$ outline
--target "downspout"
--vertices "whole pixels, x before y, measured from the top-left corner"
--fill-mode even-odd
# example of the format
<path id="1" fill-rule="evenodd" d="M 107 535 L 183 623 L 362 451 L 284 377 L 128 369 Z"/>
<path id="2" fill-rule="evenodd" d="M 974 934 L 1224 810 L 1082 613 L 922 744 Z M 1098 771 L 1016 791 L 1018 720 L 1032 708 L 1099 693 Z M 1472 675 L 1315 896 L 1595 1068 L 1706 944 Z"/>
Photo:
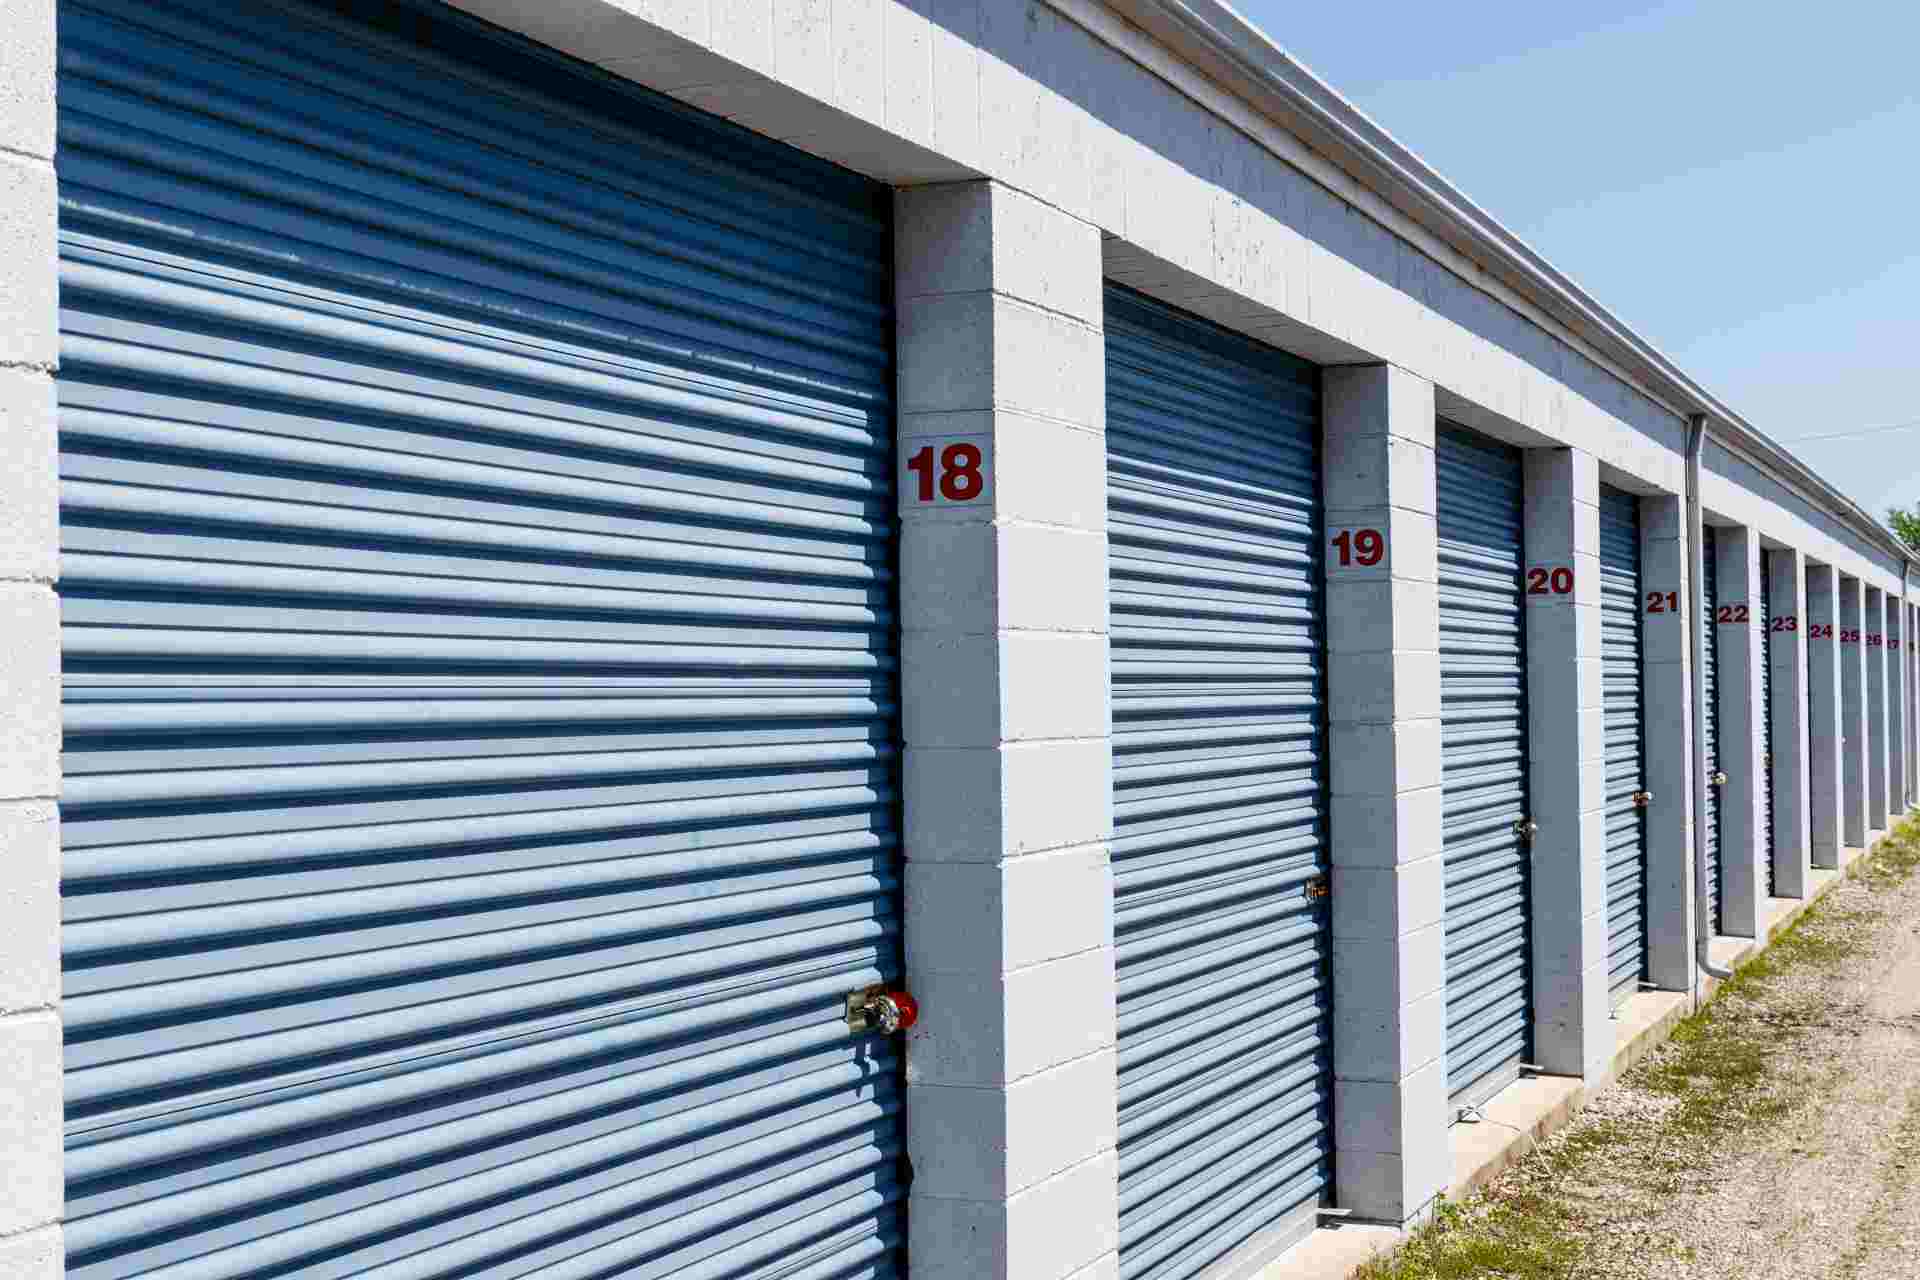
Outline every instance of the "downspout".
<path id="1" fill-rule="evenodd" d="M 1692 698 L 1692 741 L 1694 762 L 1692 794 L 1693 814 L 1691 849 L 1694 874 L 1696 969 L 1723 981 L 1733 973 L 1712 963 L 1709 954 L 1711 938 L 1708 905 L 1708 874 L 1704 844 L 1707 804 L 1707 764 L 1703 727 L 1707 716 L 1703 678 L 1707 621 L 1699 616 L 1700 584 L 1704 582 L 1703 521 L 1700 493 L 1701 463 L 1706 435 L 1706 415 L 1697 413 L 1690 416 L 1690 434 L 1686 461 L 1687 549 L 1690 574 L 1689 589 L 1695 606 L 1682 615 L 1693 618 L 1690 686 Z M 1699 980 L 1696 972 L 1695 999 L 1699 997 Z"/>

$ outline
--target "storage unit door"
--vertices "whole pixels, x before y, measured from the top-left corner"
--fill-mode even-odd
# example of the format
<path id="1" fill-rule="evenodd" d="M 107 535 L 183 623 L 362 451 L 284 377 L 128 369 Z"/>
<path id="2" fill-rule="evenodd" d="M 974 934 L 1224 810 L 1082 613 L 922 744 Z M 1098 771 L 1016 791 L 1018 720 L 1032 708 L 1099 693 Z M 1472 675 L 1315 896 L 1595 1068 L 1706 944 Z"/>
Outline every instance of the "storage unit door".
<path id="1" fill-rule="evenodd" d="M 1107 390 L 1120 1102 L 1121 1275 L 1138 1280 L 1222 1274 L 1307 1232 L 1330 1182 L 1329 916 L 1321 878 L 1327 873 L 1322 593 L 1316 552 L 1320 522 L 1317 373 L 1311 366 L 1113 288 L 1106 295 Z"/>
<path id="2" fill-rule="evenodd" d="M 1718 768 L 1718 727 L 1719 723 L 1717 669 L 1717 574 L 1715 538 L 1713 526 L 1703 526 L 1703 570 L 1701 624 L 1704 632 L 1702 678 L 1705 712 L 1703 728 L 1707 775 L 1704 843 L 1706 860 L 1708 920 L 1714 933 L 1721 933 L 1720 893 L 1722 862 L 1719 829 L 1721 788 L 1712 782 Z"/>
<path id="3" fill-rule="evenodd" d="M 1646 971 L 1646 869 L 1643 812 L 1635 797 L 1646 787 L 1642 735 L 1642 707 L 1638 504 L 1636 496 L 1602 485 L 1600 492 L 1600 547 L 1606 784 L 1607 875 L 1610 952 L 1610 986 L 1616 1003 L 1634 994 Z"/>
<path id="4" fill-rule="evenodd" d="M 1450 1109 L 1482 1101 L 1517 1077 L 1519 1064 L 1530 1059 L 1531 1002 L 1529 848 L 1516 826 L 1527 818 L 1527 721 L 1524 648 L 1522 463 L 1520 450 L 1442 423 L 1436 434 L 1446 940 L 1447 1056 Z"/>
<path id="5" fill-rule="evenodd" d="M 901 1274 L 900 1071 L 896 1044 L 848 1033 L 845 993 L 899 975 L 887 194 L 874 186 L 448 16 L 399 6 L 79 0 L 61 5 L 60 127 L 65 721 L 66 1261 L 73 1280 L 386 1277 L 863 1277 Z"/>
<path id="6" fill-rule="evenodd" d="M 1762 549 L 1760 556 L 1761 599 L 1764 603 L 1760 607 L 1760 720 L 1763 757 L 1760 835 L 1768 896 L 1774 896 L 1775 880 L 1772 854 L 1774 845 L 1773 817 L 1774 813 L 1772 763 L 1773 741 L 1773 713 L 1771 699 L 1771 642 L 1770 621 L 1771 579 L 1769 553 Z"/>

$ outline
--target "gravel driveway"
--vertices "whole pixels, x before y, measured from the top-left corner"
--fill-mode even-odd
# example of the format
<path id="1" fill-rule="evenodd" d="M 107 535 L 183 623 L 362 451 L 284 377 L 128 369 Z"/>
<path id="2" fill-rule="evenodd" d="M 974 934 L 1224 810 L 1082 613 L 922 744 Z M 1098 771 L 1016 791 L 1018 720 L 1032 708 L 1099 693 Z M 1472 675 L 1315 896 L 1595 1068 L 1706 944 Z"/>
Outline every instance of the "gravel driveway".
<path id="1" fill-rule="evenodd" d="M 1843 882 L 1657 1051 L 1589 1105 L 1577 1120 L 1472 1201 L 1443 1209 L 1440 1223 L 1362 1275 L 1378 1280 L 1920 1280 L 1920 874 L 1920 823 L 1910 823 L 1854 878 Z"/>

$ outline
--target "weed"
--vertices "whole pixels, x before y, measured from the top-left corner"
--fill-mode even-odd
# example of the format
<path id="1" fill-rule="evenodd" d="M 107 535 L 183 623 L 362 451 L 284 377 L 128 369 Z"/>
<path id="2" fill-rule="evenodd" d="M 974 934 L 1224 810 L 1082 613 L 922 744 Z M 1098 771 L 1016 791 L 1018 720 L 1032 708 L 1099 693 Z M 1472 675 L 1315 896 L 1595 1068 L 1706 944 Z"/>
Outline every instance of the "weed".
<path id="1" fill-rule="evenodd" d="M 1791 973 L 1836 971 L 1864 947 L 1867 929 L 1884 915 L 1877 905 L 1843 907 L 1829 900 L 1815 905 L 1716 991 L 1714 998 L 1678 1025 L 1668 1042 L 1627 1074 L 1627 1083 L 1670 1104 L 1649 1120 L 1631 1121 L 1591 1113 L 1543 1144 L 1484 1192 L 1463 1203 L 1442 1202 L 1432 1219 L 1391 1255 L 1375 1259 L 1354 1274 L 1357 1280 L 1566 1280 L 1587 1274 L 1601 1229 L 1624 1219 L 1646 1219 L 1656 1206 L 1697 1180 L 1714 1144 L 1784 1118 L 1813 1092 L 1792 1086 L 1806 1074 L 1791 1051 L 1809 1030 L 1834 1016 L 1823 997 L 1794 995 L 1780 981 Z M 1910 821 L 1894 832 L 1859 870 L 1859 878 L 1875 895 L 1901 886 L 1920 869 L 1920 821 Z M 1670 1256 L 1693 1262 L 1698 1252 L 1677 1243 Z M 1622 1186 L 1642 1198 L 1621 1200 Z M 1917 1129 L 1902 1134 L 1903 1140 L 1920 1140 Z M 1920 1125 L 1920 1101 L 1909 1123 Z"/>

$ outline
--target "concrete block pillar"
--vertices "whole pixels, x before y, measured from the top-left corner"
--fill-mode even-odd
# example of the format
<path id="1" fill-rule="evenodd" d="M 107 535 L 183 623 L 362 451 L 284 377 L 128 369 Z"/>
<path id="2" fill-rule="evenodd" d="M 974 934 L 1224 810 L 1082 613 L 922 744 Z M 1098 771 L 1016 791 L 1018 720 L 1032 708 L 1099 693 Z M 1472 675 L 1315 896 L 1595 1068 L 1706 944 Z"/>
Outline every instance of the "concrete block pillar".
<path id="1" fill-rule="evenodd" d="M 906 971 L 923 1016 L 908 1040 L 907 1139 L 915 1176 L 910 1196 L 910 1267 L 918 1280 L 1059 1280 L 1112 1275 L 1118 1246 L 1116 1016 L 1110 845 L 1112 826 L 1100 236 L 1094 228 L 1003 186 L 985 181 L 900 191 L 896 199 L 905 823 Z M 923 502 L 908 462 L 929 447 L 938 467 L 953 444 L 977 448 L 981 480 Z"/>
<path id="2" fill-rule="evenodd" d="M 1884 592 L 1870 586 L 1865 593 L 1861 641 L 1862 657 L 1866 668 L 1867 788 L 1867 825 L 1872 830 L 1884 830 L 1888 827 L 1890 755 L 1888 673 L 1886 657 L 1887 613 Z"/>
<path id="3" fill-rule="evenodd" d="M 1886 651 L 1889 715 L 1888 733 L 1889 751 L 1889 814 L 1895 820 L 1906 812 L 1909 802 L 1907 775 L 1907 714 L 1906 645 L 1909 637 L 1904 624 L 1905 604 L 1903 600 L 1889 595 L 1887 599 L 1887 632 Z"/>
<path id="4" fill-rule="evenodd" d="M 1831 565 L 1808 562 L 1805 567 L 1805 620 L 1808 723 L 1808 800 L 1810 861 L 1815 868 L 1838 868 L 1843 839 L 1843 736 L 1838 575 Z"/>
<path id="5" fill-rule="evenodd" d="M 1595 1080 L 1607 1071 L 1616 1044 L 1610 1015 L 1606 881 L 1606 780 L 1597 461 L 1591 454 L 1569 449 L 1527 450 L 1523 467 L 1526 563 L 1532 567 L 1571 566 L 1576 584 L 1573 593 L 1526 596 L 1526 630 L 1532 811 L 1539 829 L 1532 842 L 1535 1057 L 1546 1072 Z"/>
<path id="6" fill-rule="evenodd" d="M 1692 864 L 1693 816 L 1692 812 L 1693 740 L 1691 678 L 1694 599 L 1690 586 L 1684 503 L 1678 495 L 1640 498 L 1642 592 L 1645 603 L 1660 597 L 1658 612 L 1643 602 L 1642 614 L 1644 733 L 1646 773 L 1653 796 L 1644 818 L 1648 855 L 1647 916 L 1650 981 L 1660 989 L 1689 991 L 1693 973 L 1694 890 Z"/>
<path id="7" fill-rule="evenodd" d="M 1794 549 L 1762 552 L 1770 557 L 1770 594 L 1766 621 L 1771 641 L 1770 689 L 1772 706 L 1773 866 L 1776 896 L 1802 898 L 1810 892 L 1811 824 L 1808 787 L 1809 771 L 1808 661 L 1803 557 Z"/>
<path id="8" fill-rule="evenodd" d="M 1328 540 L 1344 529 L 1377 529 L 1386 533 L 1388 553 L 1378 566 L 1341 565 L 1327 553 L 1334 1010 L 1336 1201 L 1358 1217 L 1402 1224 L 1420 1215 L 1443 1189 L 1449 1172 L 1446 1104 L 1443 892 L 1433 386 L 1399 368 L 1377 365 L 1328 369 L 1323 378 L 1325 437 L 1323 468 Z"/>
<path id="9" fill-rule="evenodd" d="M 1767 609 L 1760 592 L 1758 534 L 1745 527 L 1716 528 L 1718 605 L 1730 621 L 1715 620 L 1718 649 L 1719 738 L 1718 768 L 1728 776 L 1720 797 L 1722 931 L 1729 936 L 1755 937 L 1765 913 L 1766 890 L 1763 840 L 1764 756 L 1760 719 L 1761 624 Z"/>
<path id="10" fill-rule="evenodd" d="M 1868 822 L 1866 679 L 1861 638 L 1864 602 L 1862 582 L 1843 574 L 1839 576 L 1839 627 L 1837 632 L 1840 672 L 1842 750 L 1842 822 L 1844 843 L 1850 847 L 1865 847 Z"/>
<path id="11" fill-rule="evenodd" d="M 58 354 L 55 146 L 55 0 L 22 0 L 0 10 L 0 281 L 0 635 L 6 638 L 0 654 L 0 1189 L 0 1275 L 7 1280 L 54 1280 L 65 1272 L 60 1217 L 64 1200 L 62 1146 L 63 1094 L 58 880 L 60 860 L 57 806 L 60 734 L 57 490 L 54 375 Z"/>

